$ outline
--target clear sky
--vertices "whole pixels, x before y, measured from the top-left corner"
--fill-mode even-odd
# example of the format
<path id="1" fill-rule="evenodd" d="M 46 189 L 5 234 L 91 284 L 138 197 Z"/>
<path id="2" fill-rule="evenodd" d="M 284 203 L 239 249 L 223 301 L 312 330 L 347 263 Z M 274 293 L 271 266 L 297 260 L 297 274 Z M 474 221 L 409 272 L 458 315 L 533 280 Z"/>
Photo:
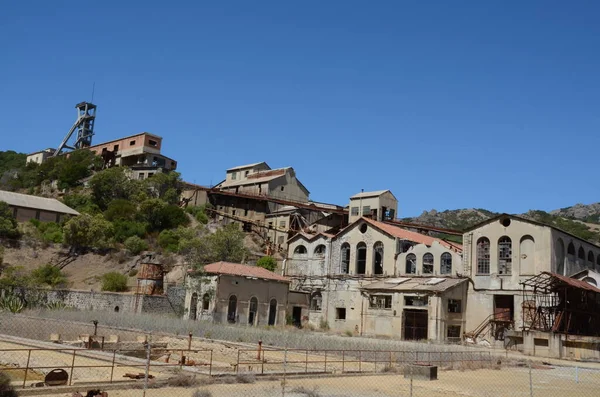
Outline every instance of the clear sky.
<path id="1" fill-rule="evenodd" d="M 548 210 L 574 204 L 599 201 L 598 156 L 600 121 L 600 3 L 593 1 L 212 1 L 107 1 L 25 1 L 4 2 L 0 15 L 0 149 L 29 152 L 58 145 L 76 118 L 75 103 L 90 99 L 95 81 L 94 103 L 98 104 L 95 143 L 147 130 L 163 137 L 163 154 L 176 159 L 185 181 L 213 185 L 223 179 L 227 167 L 266 160 L 271 167 L 293 166 L 314 200 L 346 204 L 349 196 L 362 190 L 391 189 L 399 201 L 399 216 L 414 216 L 431 209 L 480 208 L 516 213 L 535 208 Z"/>

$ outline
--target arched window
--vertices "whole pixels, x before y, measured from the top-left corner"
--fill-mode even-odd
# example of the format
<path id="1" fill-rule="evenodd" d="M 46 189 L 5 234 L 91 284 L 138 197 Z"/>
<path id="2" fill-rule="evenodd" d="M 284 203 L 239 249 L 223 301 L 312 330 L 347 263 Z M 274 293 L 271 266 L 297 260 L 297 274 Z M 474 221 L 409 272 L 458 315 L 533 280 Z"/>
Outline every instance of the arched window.
<path id="1" fill-rule="evenodd" d="M 343 243 L 341 247 L 340 258 L 340 272 L 343 274 L 348 274 L 349 272 L 350 256 L 350 245 L 347 243 Z"/>
<path id="2" fill-rule="evenodd" d="M 197 314 L 198 294 L 194 292 L 191 297 L 189 313 L 189 316 L 190 320 L 196 320 L 197 316 Z"/>
<path id="3" fill-rule="evenodd" d="M 326 249 L 325 245 L 321 244 L 316 247 L 314 251 L 314 256 L 320 257 L 324 257 L 326 253 Z"/>
<path id="4" fill-rule="evenodd" d="M 451 254 L 446 252 L 441 255 L 440 262 L 441 266 L 440 267 L 440 273 L 443 274 L 452 274 L 452 256 Z"/>
<path id="5" fill-rule="evenodd" d="M 303 255 L 307 254 L 307 250 L 305 246 L 304 245 L 300 245 L 296 247 L 294 251 L 294 255 Z"/>
<path id="6" fill-rule="evenodd" d="M 585 251 L 583 247 L 580 247 L 578 251 L 578 259 L 582 260 L 580 261 L 583 262 L 584 262 L 586 257 L 585 256 Z"/>
<path id="7" fill-rule="evenodd" d="M 490 242 L 488 238 L 482 237 L 477 242 L 477 246 L 476 250 L 477 256 L 477 275 L 486 275 L 490 273 Z"/>
<path id="8" fill-rule="evenodd" d="M 277 311 L 277 300 L 275 299 L 271 299 L 269 306 L 268 325 L 273 327 L 276 323 Z"/>
<path id="9" fill-rule="evenodd" d="M 405 272 L 408 274 L 416 274 L 416 262 L 417 260 L 416 255 L 411 253 L 406 256 L 406 265 Z"/>
<path id="10" fill-rule="evenodd" d="M 534 254 L 535 252 L 535 242 L 532 236 L 526 235 L 521 238 L 520 243 L 520 249 L 519 251 L 520 255 L 519 259 L 520 263 L 519 269 L 521 275 L 533 275 L 535 272 Z"/>
<path id="11" fill-rule="evenodd" d="M 556 273 L 562 275 L 564 275 L 565 271 L 565 249 L 563 241 L 559 238 L 556 243 L 555 254 Z"/>
<path id="12" fill-rule="evenodd" d="M 562 239 L 559 238 L 556 242 L 556 248 L 554 251 L 554 260 L 556 263 L 556 273 L 561 274 L 559 275 L 564 275 L 565 271 L 565 243 L 563 243 Z"/>
<path id="13" fill-rule="evenodd" d="M 592 251 L 589 251 L 588 254 L 588 261 L 589 263 L 592 267 L 593 269 L 593 265 L 595 264 L 595 259 L 594 255 Z"/>
<path id="14" fill-rule="evenodd" d="M 258 301 L 256 297 L 253 297 L 250 299 L 249 308 L 248 323 L 251 325 L 257 325 L 257 321 Z"/>
<path id="15" fill-rule="evenodd" d="M 365 242 L 361 242 L 357 244 L 356 251 L 356 274 L 365 274 L 366 272 L 366 264 L 367 248 Z"/>
<path id="16" fill-rule="evenodd" d="M 502 275 L 510 275 L 512 271 L 512 242 L 510 238 L 506 236 L 504 236 L 499 239 L 498 244 L 498 273 Z"/>
<path id="17" fill-rule="evenodd" d="M 322 296 L 320 291 L 316 291 L 311 295 L 310 308 L 311 311 L 321 311 L 322 305 Z"/>
<path id="18" fill-rule="evenodd" d="M 575 247 L 573 243 L 574 242 L 570 242 L 568 246 L 567 253 L 568 255 L 572 255 L 575 256 Z"/>
<path id="19" fill-rule="evenodd" d="M 204 311 L 208 311 L 209 309 L 210 301 L 210 297 L 208 293 L 206 293 L 203 295 L 202 306 L 202 310 Z"/>
<path id="20" fill-rule="evenodd" d="M 434 258 L 432 254 L 431 253 L 427 253 L 423 255 L 423 262 L 422 273 L 425 274 L 433 274 L 434 266 Z"/>
<path id="21" fill-rule="evenodd" d="M 229 299 L 228 306 L 227 321 L 230 323 L 235 323 L 237 319 L 236 320 L 237 306 L 237 299 L 236 295 L 231 295 Z"/>
<path id="22" fill-rule="evenodd" d="M 384 247 L 382 242 L 379 241 L 374 244 L 373 249 L 373 274 L 378 275 L 382 275 L 383 273 L 383 261 Z"/>

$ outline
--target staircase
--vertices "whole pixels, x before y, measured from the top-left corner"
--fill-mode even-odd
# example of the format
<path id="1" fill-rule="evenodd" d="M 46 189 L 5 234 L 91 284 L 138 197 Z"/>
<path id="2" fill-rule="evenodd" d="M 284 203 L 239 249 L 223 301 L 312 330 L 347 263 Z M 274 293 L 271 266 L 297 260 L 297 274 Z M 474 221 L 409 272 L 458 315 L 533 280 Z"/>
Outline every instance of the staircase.
<path id="1" fill-rule="evenodd" d="M 476 345 L 478 338 L 487 336 L 496 340 L 504 340 L 504 334 L 507 329 L 512 329 L 514 325 L 513 321 L 501 318 L 497 318 L 494 314 L 490 314 L 475 330 L 464 334 L 465 339 L 469 338 Z"/>

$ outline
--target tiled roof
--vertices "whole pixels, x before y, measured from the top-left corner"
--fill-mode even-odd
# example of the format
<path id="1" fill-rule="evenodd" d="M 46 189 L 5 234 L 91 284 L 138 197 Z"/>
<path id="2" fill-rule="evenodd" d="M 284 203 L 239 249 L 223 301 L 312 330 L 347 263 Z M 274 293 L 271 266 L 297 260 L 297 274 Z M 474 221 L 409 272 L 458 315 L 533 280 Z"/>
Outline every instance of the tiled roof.
<path id="1" fill-rule="evenodd" d="M 12 192 L 0 190 L 0 201 L 3 201 L 12 206 L 28 208 L 64 214 L 79 215 L 79 213 L 56 199 L 40 197 Z"/>
<path id="2" fill-rule="evenodd" d="M 432 277 L 398 277 L 374 282 L 363 287 L 363 289 L 368 290 L 404 291 L 412 291 L 417 292 L 421 291 L 426 292 L 443 292 L 460 284 L 467 282 L 466 278 L 433 277 Z"/>
<path id="3" fill-rule="evenodd" d="M 366 218 L 362 218 L 363 220 L 381 230 L 395 237 L 406 240 L 412 241 L 416 243 L 424 244 L 430 247 L 434 242 L 438 242 L 441 245 L 449 249 L 460 250 L 462 251 L 462 245 L 455 243 L 453 243 L 416 232 L 411 231 L 385 223 Z"/>
<path id="4" fill-rule="evenodd" d="M 203 268 L 206 273 L 217 274 L 223 274 L 244 277 L 250 277 L 288 283 L 289 279 L 261 267 L 225 262 L 221 261 L 207 265 Z"/>
<path id="5" fill-rule="evenodd" d="M 378 190 L 380 191 L 363 192 L 356 194 L 350 197 L 350 199 L 361 198 L 373 197 L 377 197 L 387 192 L 390 192 L 390 190 Z"/>

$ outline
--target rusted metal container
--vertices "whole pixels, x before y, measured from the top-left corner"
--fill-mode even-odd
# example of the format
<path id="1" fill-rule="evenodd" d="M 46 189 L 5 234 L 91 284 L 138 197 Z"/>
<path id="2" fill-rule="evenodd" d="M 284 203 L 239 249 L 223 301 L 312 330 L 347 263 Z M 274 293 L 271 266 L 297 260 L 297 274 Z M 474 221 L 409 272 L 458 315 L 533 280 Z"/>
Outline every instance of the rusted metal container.
<path id="1" fill-rule="evenodd" d="M 156 295 L 163 294 L 164 290 L 163 282 L 164 272 L 162 265 L 155 263 L 141 263 L 137 278 L 137 293 L 147 295 Z"/>

